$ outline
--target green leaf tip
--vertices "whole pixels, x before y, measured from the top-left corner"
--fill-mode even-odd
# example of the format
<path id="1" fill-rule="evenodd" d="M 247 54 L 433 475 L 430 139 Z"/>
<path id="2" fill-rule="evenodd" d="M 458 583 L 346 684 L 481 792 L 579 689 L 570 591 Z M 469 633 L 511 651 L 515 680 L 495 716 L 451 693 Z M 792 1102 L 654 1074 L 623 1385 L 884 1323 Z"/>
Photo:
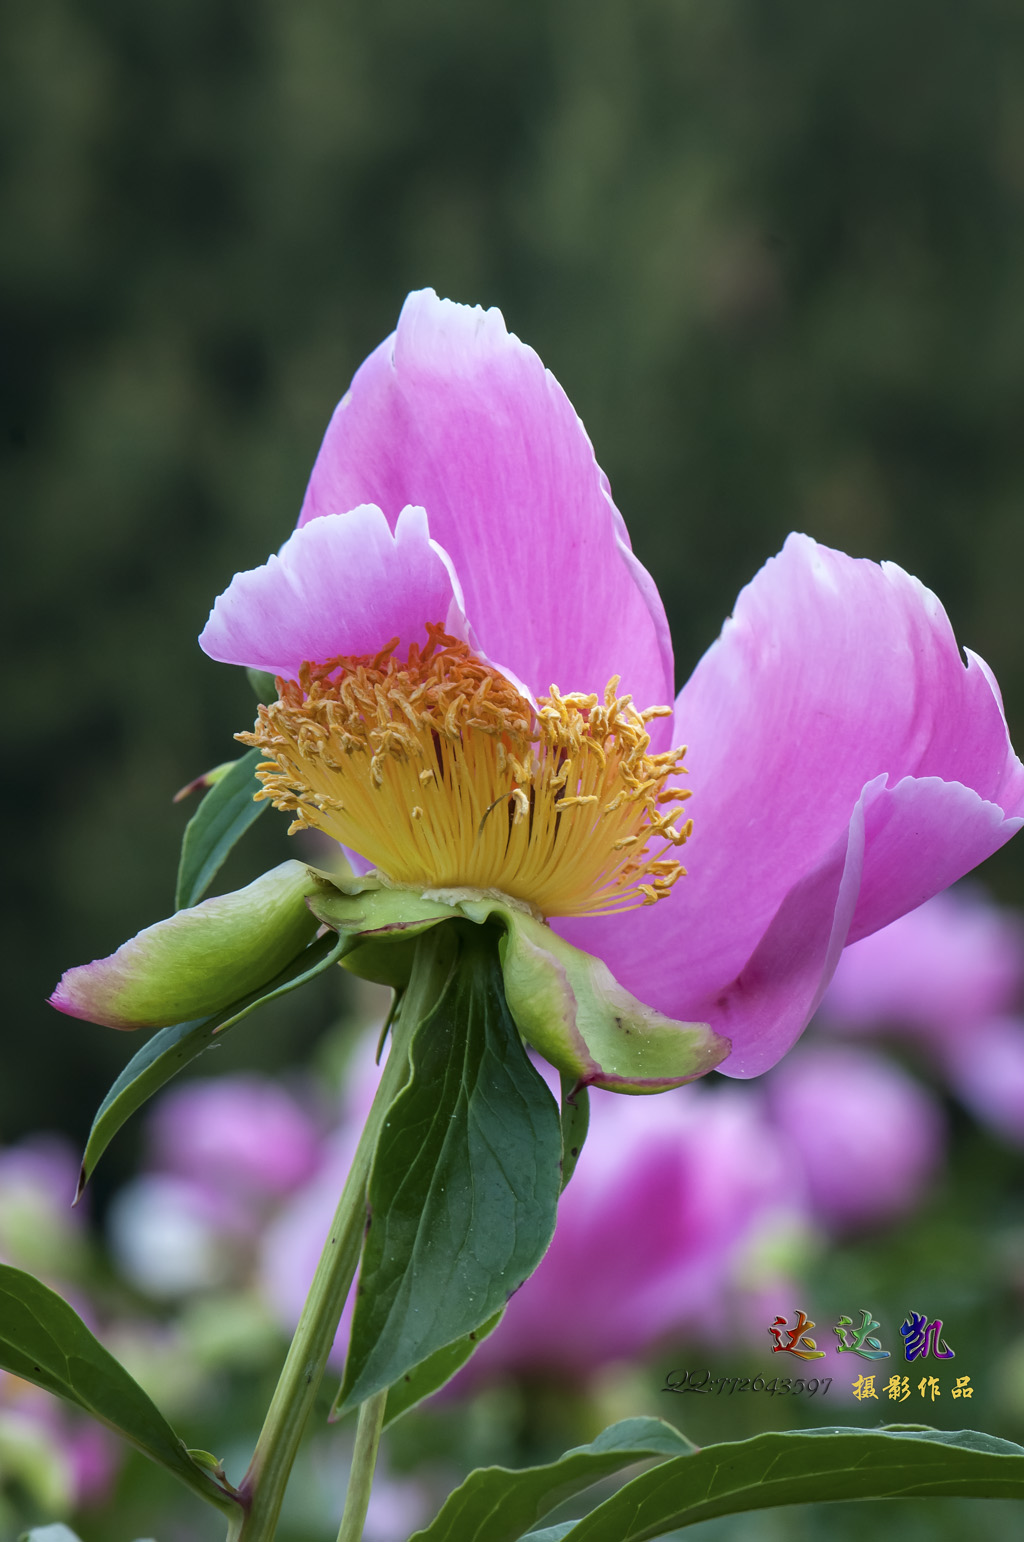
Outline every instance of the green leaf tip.
<path id="1" fill-rule="evenodd" d="M 210 786 L 184 831 L 176 885 L 175 909 L 186 909 L 196 904 L 203 896 L 233 848 L 249 828 L 269 807 L 269 800 L 255 798 L 263 789 L 254 772 L 264 755 L 258 750 L 251 750 L 237 760 L 217 768 L 198 782 L 210 781 Z"/>
<path id="2" fill-rule="evenodd" d="M 608 1427 L 589 1444 L 571 1449 L 554 1462 L 519 1470 L 496 1467 L 477 1469 L 450 1495 L 432 1524 L 410 1537 L 410 1542 L 518 1542 L 535 1523 L 557 1506 L 599 1481 L 645 1459 L 690 1458 L 697 1449 L 668 1423 L 654 1417 L 634 1417 Z"/>

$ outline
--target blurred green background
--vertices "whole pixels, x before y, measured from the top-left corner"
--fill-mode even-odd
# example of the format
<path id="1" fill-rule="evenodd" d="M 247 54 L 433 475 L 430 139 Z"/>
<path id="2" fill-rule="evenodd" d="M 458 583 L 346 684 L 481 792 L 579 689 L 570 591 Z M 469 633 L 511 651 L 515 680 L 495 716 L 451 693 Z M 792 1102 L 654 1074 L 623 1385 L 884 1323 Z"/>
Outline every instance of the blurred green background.
<path id="1" fill-rule="evenodd" d="M 870 0 L 840 8 L 799 0 L 444 0 L 288 0 L 10 0 L 0 75 L 3 221 L 0 236 L 7 731 L 4 851 L 8 998 L 0 1091 L 0 1142 L 44 1124 L 83 1138 L 96 1105 L 134 1045 L 114 1033 L 61 1018 L 43 1004 L 62 968 L 102 954 L 170 909 L 184 810 L 169 801 L 176 787 L 235 752 L 230 733 L 249 724 L 254 704 L 243 676 L 204 658 L 194 638 L 233 571 L 260 563 L 290 532 L 328 415 L 363 357 L 393 328 L 406 291 L 428 284 L 454 299 L 497 306 L 558 376 L 585 422 L 642 559 L 658 580 L 673 626 L 680 684 L 748 579 L 794 527 L 858 555 L 898 560 L 941 594 L 959 635 L 996 669 L 1016 742 L 1024 741 L 1024 69 L 1024 10 L 1007 0 Z M 258 1019 L 225 1050 L 233 1068 L 299 1059 L 339 1005 L 334 982 Z M 223 878 L 241 883 L 286 854 L 284 820 L 265 819 Z M 1024 903 L 1024 845 L 990 862 L 985 880 L 1005 901 Z M 126 1131 L 100 1179 L 100 1193 L 131 1165 L 133 1135 Z"/>

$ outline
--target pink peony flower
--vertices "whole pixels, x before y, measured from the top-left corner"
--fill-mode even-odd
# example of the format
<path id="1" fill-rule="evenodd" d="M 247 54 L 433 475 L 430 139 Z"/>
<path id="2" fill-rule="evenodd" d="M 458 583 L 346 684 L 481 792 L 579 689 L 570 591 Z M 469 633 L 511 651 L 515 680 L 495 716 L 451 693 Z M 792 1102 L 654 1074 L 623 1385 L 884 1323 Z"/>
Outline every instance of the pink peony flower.
<path id="1" fill-rule="evenodd" d="M 319 1135 L 307 1111 L 286 1090 L 257 1075 L 237 1075 L 190 1082 L 166 1092 L 154 1109 L 148 1131 L 153 1165 L 162 1171 L 193 1179 L 225 1194 L 267 1200 L 289 1192 L 310 1177 L 319 1162 Z"/>
<path id="2" fill-rule="evenodd" d="M 672 1018 L 706 1022 L 733 1042 L 727 1073 L 752 1077 L 782 1057 L 814 1013 L 843 949 L 913 909 L 990 855 L 1024 823 L 1024 769 L 1011 749 L 995 679 L 976 655 L 964 661 L 939 600 L 897 566 L 853 559 L 794 534 L 740 595 L 734 613 L 674 703 L 672 650 L 658 591 L 636 559 L 584 430 L 565 395 L 534 353 L 506 331 L 500 313 L 457 306 L 426 291 L 408 297 L 395 332 L 364 363 L 334 415 L 312 473 L 297 531 L 264 567 L 237 575 L 217 602 L 200 642 L 214 659 L 273 671 L 284 680 L 281 700 L 263 713 L 253 738 L 274 761 L 267 790 L 305 826 L 323 829 L 400 885 L 493 888 L 528 902 L 573 943 L 604 960 L 627 991 Z M 687 741 L 694 794 L 686 879 L 675 854 L 690 832 L 679 745 Z"/>
<path id="3" fill-rule="evenodd" d="M 767 1077 L 763 1088 L 778 1129 L 796 1153 L 804 1173 L 814 1217 L 833 1231 L 888 1222 L 916 1207 L 941 1164 L 945 1130 L 941 1109 L 925 1089 L 888 1059 L 858 1047 L 819 1043 L 803 1047 Z"/>

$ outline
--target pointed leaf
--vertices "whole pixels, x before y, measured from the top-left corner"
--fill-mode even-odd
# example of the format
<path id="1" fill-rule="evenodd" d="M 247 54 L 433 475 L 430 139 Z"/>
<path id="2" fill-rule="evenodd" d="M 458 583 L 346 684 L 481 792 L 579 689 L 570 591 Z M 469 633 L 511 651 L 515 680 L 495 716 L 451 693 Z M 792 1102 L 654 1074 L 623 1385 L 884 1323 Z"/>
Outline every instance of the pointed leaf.
<path id="1" fill-rule="evenodd" d="M 481 1342 L 493 1332 L 504 1314 L 502 1308 L 479 1327 L 452 1343 L 443 1347 L 406 1374 L 389 1389 L 383 1427 L 386 1428 L 420 1402 L 439 1390 L 465 1365 Z"/>
<path id="2" fill-rule="evenodd" d="M 496 1467 L 477 1469 L 450 1495 L 436 1518 L 426 1529 L 414 1533 L 409 1542 L 516 1542 L 538 1519 L 599 1480 L 645 1458 L 687 1458 L 696 1448 L 670 1425 L 656 1418 L 641 1417 L 624 1420 L 607 1428 L 591 1444 L 573 1449 L 551 1464 L 518 1470 Z"/>
<path id="3" fill-rule="evenodd" d="M 566 1542 L 643 1542 L 709 1518 L 786 1504 L 855 1499 L 946 1496 L 1024 1499 L 1024 1448 L 978 1432 L 872 1430 L 836 1427 L 816 1430 L 763 1434 L 745 1441 L 715 1445 L 665 1464 L 636 1478 L 565 1533 Z"/>
<path id="4" fill-rule="evenodd" d="M 349 940 L 332 932 L 313 942 L 272 980 L 215 1016 L 170 1026 L 153 1035 L 126 1066 L 109 1091 L 94 1119 L 84 1153 L 78 1192 L 80 1196 L 104 1150 L 118 1130 L 142 1104 L 224 1033 L 265 1002 L 294 990 L 340 960 Z"/>
<path id="5" fill-rule="evenodd" d="M 226 1488 L 190 1459 L 185 1447 L 150 1399 L 114 1357 L 99 1343 L 68 1304 L 30 1275 L 0 1264 L 0 1364 L 7 1371 L 73 1403 L 118 1433 L 222 1512 L 236 1513 L 236 1501 Z"/>
<path id="6" fill-rule="evenodd" d="M 459 951 L 434 1006 L 412 1036 L 410 1079 L 392 1106 L 380 1136 L 369 1181 L 370 1226 L 365 1246 L 342 1396 L 346 1408 L 399 1381 L 411 1368 L 481 1325 L 498 1311 L 538 1264 L 553 1233 L 560 1178 L 561 1141 L 557 1106 L 528 1058 L 506 1007 L 497 952 L 497 932 L 454 922 L 459 928 Z"/>
<path id="7" fill-rule="evenodd" d="M 210 899 L 144 929 L 106 958 L 65 971 L 50 1003 L 68 1014 L 119 1029 L 167 1026 L 220 1011 L 282 970 L 314 936 L 318 925 L 305 900 L 329 882 L 302 863 L 288 860 L 240 890 Z"/>
<path id="8" fill-rule="evenodd" d="M 175 909 L 189 909 L 199 901 L 237 842 L 270 805 L 270 799 L 254 802 L 254 795 L 263 789 L 255 774 L 255 768 L 265 757 L 262 751 L 254 749 L 238 759 L 228 771 L 220 776 L 204 797 L 184 832 L 176 886 Z"/>

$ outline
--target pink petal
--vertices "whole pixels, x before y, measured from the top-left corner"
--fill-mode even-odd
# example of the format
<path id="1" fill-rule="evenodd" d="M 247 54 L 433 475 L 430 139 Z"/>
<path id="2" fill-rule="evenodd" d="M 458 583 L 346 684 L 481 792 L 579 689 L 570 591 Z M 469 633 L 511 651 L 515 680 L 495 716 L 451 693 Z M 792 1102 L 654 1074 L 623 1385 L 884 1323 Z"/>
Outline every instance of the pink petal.
<path id="1" fill-rule="evenodd" d="M 555 683 L 563 690 L 601 691 L 614 673 L 642 707 L 672 700 L 672 654 L 665 615 L 653 581 L 637 561 L 588 438 L 567 397 L 533 351 L 507 332 L 499 311 L 454 305 L 428 290 L 408 296 L 396 332 L 365 361 L 332 419 L 313 470 L 299 524 L 373 502 L 393 521 L 411 503 L 426 508 L 432 533 L 449 554 L 465 588 L 466 607 L 486 655 L 543 695 Z M 653 725 L 666 740 L 667 720 Z"/>
<path id="2" fill-rule="evenodd" d="M 398 512 L 393 535 L 380 508 L 364 504 L 299 529 L 263 567 L 238 574 L 217 601 L 199 641 L 205 652 L 219 661 L 252 667 L 295 680 L 303 661 L 323 662 L 340 654 L 375 654 L 396 634 L 402 644 L 426 642 L 425 622 L 443 622 L 460 637 L 466 634 L 459 581 L 446 554 L 430 536 L 424 509 L 409 507 Z"/>
<path id="3" fill-rule="evenodd" d="M 810 1019 L 846 942 L 865 936 L 935 894 L 996 850 L 1024 823 L 1024 769 L 1010 748 L 999 697 L 989 670 L 972 655 L 965 669 L 947 618 L 935 596 L 899 568 L 846 557 L 793 535 L 743 593 L 719 640 L 706 654 L 677 702 L 676 734 L 689 743 L 695 829 L 686 849 L 688 876 L 655 908 L 608 920 L 558 923 L 558 931 L 606 960 L 624 986 L 667 1014 L 702 1019 L 733 1040 L 734 1051 L 720 1069 L 731 1075 L 755 1075 L 780 1057 Z"/>

